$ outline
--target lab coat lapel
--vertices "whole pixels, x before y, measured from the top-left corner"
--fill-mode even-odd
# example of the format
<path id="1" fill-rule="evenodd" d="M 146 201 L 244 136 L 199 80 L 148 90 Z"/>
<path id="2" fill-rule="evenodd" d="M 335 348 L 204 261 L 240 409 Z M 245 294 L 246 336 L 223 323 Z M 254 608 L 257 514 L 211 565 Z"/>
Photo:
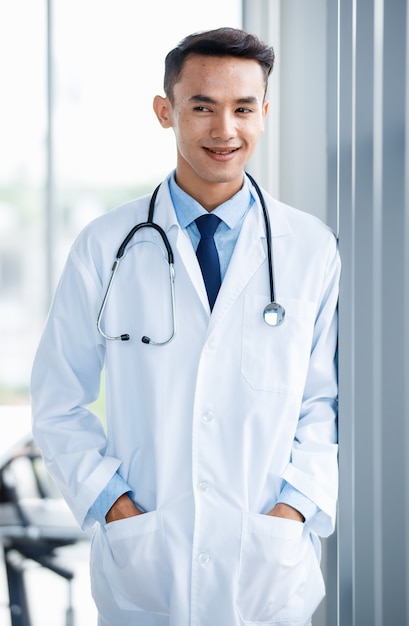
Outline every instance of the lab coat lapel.
<path id="1" fill-rule="evenodd" d="M 196 255 L 187 232 L 179 227 L 166 180 L 160 188 L 155 205 L 154 221 L 162 225 L 169 238 L 172 248 L 179 257 L 205 311 L 210 316 L 209 331 L 218 324 L 243 291 L 266 257 L 266 237 L 264 220 L 261 206 L 255 191 L 253 191 L 255 202 L 245 220 L 211 316 L 205 287 L 200 268 Z M 270 210 L 270 215 L 272 239 L 291 233 L 289 224 L 279 204 L 263 191 L 264 198 Z M 176 267 L 176 281 L 185 279 L 179 274 Z M 268 273 L 266 268 L 266 284 L 268 284 Z"/>
<path id="2" fill-rule="evenodd" d="M 209 326 L 209 331 L 218 324 L 230 308 L 236 301 L 249 282 L 266 258 L 265 243 L 265 232 L 263 228 L 263 221 L 260 212 L 255 204 L 250 211 L 244 222 L 229 265 L 214 307 Z"/>
<path id="3" fill-rule="evenodd" d="M 265 260 L 267 255 L 266 229 L 261 204 L 256 196 L 256 201 L 245 220 L 231 260 L 214 307 L 209 326 L 209 332 L 221 321 L 231 307 L 235 303 L 254 275 Z M 288 221 L 278 203 L 263 191 L 264 198 L 269 208 L 273 254 L 274 257 L 274 238 L 289 235 L 291 231 Z M 266 264 L 266 289 L 268 288 L 269 272 Z"/>
<path id="4" fill-rule="evenodd" d="M 168 236 L 175 255 L 175 262 L 176 282 L 185 279 L 180 275 L 181 267 L 178 268 L 178 261 L 177 257 L 178 255 L 196 292 L 205 311 L 210 315 L 210 312 L 206 290 L 198 261 L 188 233 L 179 226 L 170 195 L 167 181 L 164 181 L 158 193 L 155 206 L 154 221 L 161 224 Z"/>
<path id="5" fill-rule="evenodd" d="M 189 236 L 187 232 L 179 227 L 177 232 L 176 243 L 176 248 L 181 258 L 183 264 L 189 277 L 191 282 L 195 289 L 203 307 L 210 316 L 210 309 L 206 290 L 199 263 L 194 249 Z"/>

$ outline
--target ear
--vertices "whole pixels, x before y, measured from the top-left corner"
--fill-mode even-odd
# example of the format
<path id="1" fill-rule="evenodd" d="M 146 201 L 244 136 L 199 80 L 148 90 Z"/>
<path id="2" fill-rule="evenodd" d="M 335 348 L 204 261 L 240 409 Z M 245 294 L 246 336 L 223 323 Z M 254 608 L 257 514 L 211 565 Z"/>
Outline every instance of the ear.
<path id="1" fill-rule="evenodd" d="M 156 115 L 160 123 L 163 128 L 168 128 L 172 127 L 172 123 L 171 106 L 170 101 L 166 98 L 158 95 L 154 97 L 153 104 L 153 108 Z"/>
<path id="2" fill-rule="evenodd" d="M 268 101 L 264 101 L 262 109 L 262 113 L 263 129 L 264 131 L 264 125 L 269 108 L 269 103 Z"/>

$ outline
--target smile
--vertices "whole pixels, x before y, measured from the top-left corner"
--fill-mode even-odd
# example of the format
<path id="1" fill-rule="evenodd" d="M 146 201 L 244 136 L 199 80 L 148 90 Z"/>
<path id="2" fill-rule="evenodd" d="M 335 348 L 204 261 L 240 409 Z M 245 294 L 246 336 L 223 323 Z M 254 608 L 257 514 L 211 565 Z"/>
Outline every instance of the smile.
<path id="1" fill-rule="evenodd" d="M 226 155 L 231 154 L 238 150 L 239 150 L 239 148 L 235 148 L 227 150 L 216 150 L 209 148 L 204 148 L 208 151 L 214 154 L 221 155 Z"/>

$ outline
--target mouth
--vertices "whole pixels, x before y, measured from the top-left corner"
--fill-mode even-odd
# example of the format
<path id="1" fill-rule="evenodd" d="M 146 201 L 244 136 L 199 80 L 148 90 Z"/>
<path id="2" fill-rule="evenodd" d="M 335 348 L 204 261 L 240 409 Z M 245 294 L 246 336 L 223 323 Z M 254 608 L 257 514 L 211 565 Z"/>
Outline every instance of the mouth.
<path id="1" fill-rule="evenodd" d="M 213 154 L 220 155 L 229 155 L 239 150 L 239 148 L 221 149 L 214 149 L 206 147 L 205 146 L 205 150 Z"/>
<path id="2" fill-rule="evenodd" d="M 208 159 L 219 165 L 227 164 L 235 162 L 236 157 L 235 155 L 240 151 L 240 147 L 225 148 L 223 147 L 216 147 L 214 148 L 204 147 L 204 149 Z"/>

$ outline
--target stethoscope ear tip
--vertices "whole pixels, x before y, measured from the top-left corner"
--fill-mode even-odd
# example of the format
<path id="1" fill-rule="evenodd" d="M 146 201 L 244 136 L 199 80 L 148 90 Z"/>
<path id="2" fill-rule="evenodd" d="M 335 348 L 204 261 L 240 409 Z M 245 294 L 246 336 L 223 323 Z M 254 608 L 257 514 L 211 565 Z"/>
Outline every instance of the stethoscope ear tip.
<path id="1" fill-rule="evenodd" d="M 116 336 L 107 335 L 101 328 L 101 323 L 105 310 L 107 302 L 120 261 L 124 256 L 125 251 L 128 244 L 136 232 L 141 229 L 147 227 L 152 227 L 160 234 L 167 251 L 169 267 L 172 310 L 172 333 L 167 340 L 160 342 L 152 340 L 150 337 L 144 336 L 140 340 L 146 345 L 164 346 L 173 339 L 176 331 L 175 316 L 175 298 L 174 281 L 175 277 L 173 253 L 172 249 L 166 234 L 161 227 L 153 222 L 153 216 L 155 204 L 155 199 L 160 185 L 158 185 L 151 197 L 149 208 L 148 221 L 135 225 L 127 235 L 119 247 L 116 258 L 112 266 L 111 275 L 97 318 L 97 328 L 99 333 L 107 340 L 114 340 L 129 341 L 130 337 L 129 334 L 116 335 Z M 284 322 L 285 310 L 281 305 L 275 302 L 274 285 L 273 258 L 271 244 L 271 233 L 269 217 L 265 202 L 261 191 L 254 179 L 247 172 L 247 174 L 259 197 L 265 220 L 268 256 L 269 261 L 268 266 L 270 278 L 269 282 L 271 302 L 266 306 L 263 312 L 263 318 L 267 325 L 274 327 L 280 326 Z"/>

